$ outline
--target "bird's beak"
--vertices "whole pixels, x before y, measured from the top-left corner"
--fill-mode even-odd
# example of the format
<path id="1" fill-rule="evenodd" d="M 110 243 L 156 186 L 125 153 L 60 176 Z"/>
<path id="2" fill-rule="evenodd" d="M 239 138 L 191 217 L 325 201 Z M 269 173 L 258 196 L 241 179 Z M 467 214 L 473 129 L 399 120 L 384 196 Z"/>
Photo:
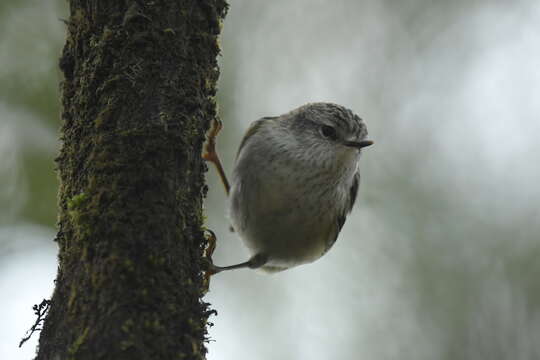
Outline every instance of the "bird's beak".
<path id="1" fill-rule="evenodd" d="M 345 146 L 352 147 L 359 149 L 372 145 L 374 142 L 370 140 L 363 140 L 358 142 L 350 141 L 346 141 L 343 143 Z"/>

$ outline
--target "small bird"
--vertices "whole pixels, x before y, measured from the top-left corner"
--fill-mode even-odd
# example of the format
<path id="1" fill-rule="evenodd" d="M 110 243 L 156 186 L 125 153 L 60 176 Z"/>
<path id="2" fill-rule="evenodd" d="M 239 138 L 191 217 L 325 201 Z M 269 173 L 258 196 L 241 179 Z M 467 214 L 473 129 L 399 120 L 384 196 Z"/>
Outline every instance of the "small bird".
<path id="1" fill-rule="evenodd" d="M 260 118 L 250 126 L 241 142 L 237 155 L 230 188 L 230 218 L 233 226 L 253 256 L 247 261 L 236 265 L 221 267 L 211 263 L 209 270 L 211 274 L 231 269 L 244 268 L 260 269 L 267 272 L 277 272 L 317 260 L 327 252 L 335 242 L 356 200 L 360 181 L 359 164 L 361 149 L 374 143 L 367 139 L 367 129 L 362 119 L 346 108 L 337 104 L 320 102 L 307 104 L 280 116 Z M 218 122 L 210 132 L 203 158 L 215 164 L 229 194 L 229 184 L 215 150 L 215 138 L 222 125 Z"/>

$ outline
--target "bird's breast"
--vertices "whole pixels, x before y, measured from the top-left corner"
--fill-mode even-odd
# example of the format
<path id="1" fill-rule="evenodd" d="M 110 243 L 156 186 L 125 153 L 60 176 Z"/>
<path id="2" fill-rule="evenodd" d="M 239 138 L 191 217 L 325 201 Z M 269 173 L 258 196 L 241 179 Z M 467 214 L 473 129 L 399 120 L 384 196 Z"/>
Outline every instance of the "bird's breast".
<path id="1" fill-rule="evenodd" d="M 231 196 L 231 220 L 248 248 L 253 254 L 264 253 L 268 255 L 271 263 L 285 268 L 314 261 L 325 253 L 337 234 L 337 212 L 343 199 L 338 182 L 334 177 L 312 168 L 303 169 L 287 161 L 275 161 L 263 167 L 258 164 L 246 174 L 235 174 Z"/>

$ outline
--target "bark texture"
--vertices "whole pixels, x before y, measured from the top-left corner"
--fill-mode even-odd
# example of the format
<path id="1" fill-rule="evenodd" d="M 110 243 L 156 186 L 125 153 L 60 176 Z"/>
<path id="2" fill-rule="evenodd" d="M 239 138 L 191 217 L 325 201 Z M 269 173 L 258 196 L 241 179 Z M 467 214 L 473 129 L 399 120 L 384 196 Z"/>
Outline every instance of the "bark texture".
<path id="1" fill-rule="evenodd" d="M 216 113 L 214 98 L 218 73 L 216 58 L 219 52 L 218 36 L 227 5 L 224 0 L 71 0 L 66 44 L 59 64 L 65 78 L 62 83 L 63 105 L 62 147 L 57 163 L 60 180 L 58 234 L 59 266 L 55 289 L 40 339 L 37 359 L 203 359 L 206 352 L 204 345 L 207 319 L 211 311 L 202 300 L 201 256 L 204 245 L 202 205 L 205 167 L 200 155 L 205 132 Z"/>

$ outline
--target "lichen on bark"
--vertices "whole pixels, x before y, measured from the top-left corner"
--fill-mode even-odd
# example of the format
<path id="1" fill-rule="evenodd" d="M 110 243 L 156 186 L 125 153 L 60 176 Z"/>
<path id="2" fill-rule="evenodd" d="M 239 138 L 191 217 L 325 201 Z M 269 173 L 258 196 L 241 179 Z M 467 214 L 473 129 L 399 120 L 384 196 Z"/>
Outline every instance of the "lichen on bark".
<path id="1" fill-rule="evenodd" d="M 62 147 L 56 163 L 60 180 L 58 225 L 59 265 L 55 289 L 39 343 L 38 359 L 201 359 L 205 357 L 206 321 L 212 310 L 202 300 L 201 257 L 205 242 L 202 232 L 202 202 L 205 190 L 204 177 L 205 166 L 200 156 L 204 135 L 212 119 L 217 116 L 214 98 L 219 73 L 216 58 L 219 53 L 218 37 L 228 5 L 223 0 L 131 1 L 71 0 L 66 42 L 60 62 L 64 78 L 62 85 Z"/>

